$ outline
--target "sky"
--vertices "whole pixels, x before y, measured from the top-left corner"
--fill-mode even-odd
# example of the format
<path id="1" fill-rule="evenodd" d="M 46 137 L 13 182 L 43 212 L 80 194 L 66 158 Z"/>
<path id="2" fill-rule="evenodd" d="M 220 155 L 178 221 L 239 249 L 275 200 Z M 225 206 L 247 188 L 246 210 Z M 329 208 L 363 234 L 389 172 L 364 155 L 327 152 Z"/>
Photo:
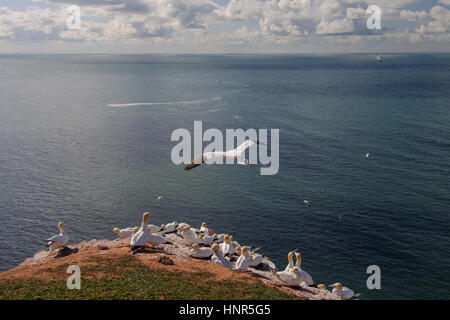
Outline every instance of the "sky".
<path id="1" fill-rule="evenodd" d="M 450 52 L 450 0 L 207 0 L 0 0 L 0 53 L 20 52 L 25 53 L 317 53 L 362 52 Z M 374 13 L 366 11 L 373 4 L 380 9 L 380 29 L 368 29 L 367 22 Z M 78 6 L 80 10 L 80 27 L 73 29 L 76 24 L 67 24 L 67 20 L 75 22 L 74 17 L 69 14 L 68 7 L 72 5 Z"/>

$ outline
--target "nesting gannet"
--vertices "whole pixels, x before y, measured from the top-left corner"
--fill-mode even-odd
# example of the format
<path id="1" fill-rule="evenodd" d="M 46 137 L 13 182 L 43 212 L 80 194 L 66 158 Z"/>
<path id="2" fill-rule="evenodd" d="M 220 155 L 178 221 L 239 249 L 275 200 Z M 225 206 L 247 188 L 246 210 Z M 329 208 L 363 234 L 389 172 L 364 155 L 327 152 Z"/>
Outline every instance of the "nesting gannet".
<path id="1" fill-rule="evenodd" d="M 131 237 L 134 232 L 134 228 L 129 227 L 129 228 L 120 229 L 116 227 L 114 227 L 113 230 L 113 232 L 119 236 L 119 238 L 123 239 L 126 238 Z"/>
<path id="2" fill-rule="evenodd" d="M 197 244 L 202 242 L 202 241 L 197 235 L 194 231 L 190 230 L 190 227 L 186 227 L 180 231 L 180 234 L 185 241 L 190 245 L 191 244 L 197 243 Z"/>
<path id="3" fill-rule="evenodd" d="M 343 287 L 341 283 L 336 283 L 329 286 L 333 287 L 335 288 L 331 292 L 341 297 L 341 299 L 348 300 L 346 299 L 351 299 L 354 295 L 355 297 L 355 292 L 352 290 L 345 287 Z"/>
<path id="4" fill-rule="evenodd" d="M 148 243 L 152 245 L 153 246 L 155 246 L 166 243 L 170 243 L 163 235 L 156 233 L 150 233 L 149 236 Z"/>
<path id="5" fill-rule="evenodd" d="M 301 269 L 301 260 L 302 262 L 301 254 L 297 252 L 295 253 L 296 261 L 295 267 L 297 267 L 299 271 L 298 274 L 298 275 L 301 279 L 301 283 L 303 281 L 309 286 L 313 285 L 314 283 L 312 278 L 310 274 L 309 274 L 305 271 Z"/>
<path id="6" fill-rule="evenodd" d="M 326 288 L 325 284 L 319 284 L 318 283 L 317 288 L 319 291 L 320 292 L 327 293 L 329 292 Z"/>
<path id="7" fill-rule="evenodd" d="M 161 227 L 155 226 L 157 225 L 150 224 L 146 226 L 148 227 L 147 228 L 150 233 L 155 233 L 161 231 Z"/>
<path id="8" fill-rule="evenodd" d="M 215 236 L 213 235 L 209 235 L 205 234 L 207 235 L 200 235 L 199 238 L 203 241 L 201 242 L 205 245 L 210 245 L 215 240 Z"/>
<path id="9" fill-rule="evenodd" d="M 220 243 L 224 241 L 225 234 L 223 233 L 219 234 L 216 234 L 215 238 L 216 238 L 215 242 L 216 241 Z"/>
<path id="10" fill-rule="evenodd" d="M 195 258 L 208 258 L 212 256 L 213 255 L 213 251 L 211 248 L 207 247 L 201 247 L 196 243 L 195 242 L 192 246 L 192 249 L 188 250 L 189 255 Z"/>
<path id="11" fill-rule="evenodd" d="M 230 255 L 234 253 L 235 253 L 236 249 L 235 248 L 230 242 L 230 237 L 229 235 L 225 235 L 223 241 L 220 245 L 220 249 L 221 249 L 223 255 Z"/>
<path id="12" fill-rule="evenodd" d="M 136 249 L 145 247 L 145 244 L 148 242 L 150 233 L 148 231 L 147 227 L 149 215 L 149 212 L 145 212 L 142 217 L 142 222 L 141 226 L 137 232 L 135 232 L 131 238 L 130 245 L 132 251 L 136 250 Z"/>
<path id="13" fill-rule="evenodd" d="M 261 254 L 252 252 L 250 254 L 250 264 L 249 266 L 253 267 L 257 267 L 262 262 L 263 258 L 263 256 Z"/>
<path id="14" fill-rule="evenodd" d="M 224 152 L 220 151 L 206 152 L 200 157 L 194 160 L 183 169 L 188 170 L 195 168 L 205 162 L 210 163 L 215 159 L 223 157 L 224 161 L 227 158 L 231 158 L 237 161 L 237 164 L 244 165 L 248 165 L 248 161 L 245 158 L 245 150 L 251 146 L 257 144 L 263 144 L 258 141 L 246 140 L 241 145 L 234 149 Z"/>
<path id="15" fill-rule="evenodd" d="M 209 229 L 206 227 L 206 223 L 204 221 L 201 225 L 200 230 L 200 232 L 205 232 L 203 233 L 207 234 L 209 233 Z"/>
<path id="16" fill-rule="evenodd" d="M 365 158 L 368 159 L 369 159 L 370 153 L 366 153 Z"/>
<path id="17" fill-rule="evenodd" d="M 177 227 L 178 223 L 175 221 L 167 224 L 163 224 L 161 225 L 161 229 L 166 232 L 171 232 L 175 231 L 175 230 Z"/>
<path id="18" fill-rule="evenodd" d="M 383 60 L 381 56 L 377 54 L 376 55 L 376 60 L 379 62 L 383 62 Z"/>
<path id="19" fill-rule="evenodd" d="M 277 275 L 280 279 L 283 282 L 288 286 L 299 286 L 304 282 L 308 285 L 313 285 L 313 281 L 311 284 L 312 279 L 308 279 L 308 278 L 309 277 L 305 276 L 305 272 L 300 270 L 298 267 L 294 266 L 292 269 L 287 271 L 277 272 Z"/>
<path id="20" fill-rule="evenodd" d="M 247 270 L 250 264 L 250 256 L 248 252 L 248 248 L 246 246 L 242 246 L 240 251 L 240 255 L 237 261 L 236 260 L 235 269 L 238 270 Z"/>
<path id="21" fill-rule="evenodd" d="M 185 227 L 190 227 L 190 225 L 186 223 L 182 222 L 183 223 L 179 223 L 177 226 L 177 229 L 181 230 L 182 229 L 187 228 Z"/>
<path id="22" fill-rule="evenodd" d="M 222 265 L 228 268 L 232 269 L 232 265 L 230 261 L 222 255 L 219 245 L 215 243 L 215 244 L 212 245 L 211 248 L 214 254 L 213 255 L 211 258 L 212 263 L 215 264 Z"/>
<path id="23" fill-rule="evenodd" d="M 69 240 L 69 236 L 64 231 L 65 225 L 62 221 L 58 223 L 58 228 L 60 232 L 58 235 L 55 235 L 51 237 L 46 240 L 48 242 L 47 245 L 49 247 L 49 251 L 51 252 L 59 248 L 64 247 L 64 246 Z"/>

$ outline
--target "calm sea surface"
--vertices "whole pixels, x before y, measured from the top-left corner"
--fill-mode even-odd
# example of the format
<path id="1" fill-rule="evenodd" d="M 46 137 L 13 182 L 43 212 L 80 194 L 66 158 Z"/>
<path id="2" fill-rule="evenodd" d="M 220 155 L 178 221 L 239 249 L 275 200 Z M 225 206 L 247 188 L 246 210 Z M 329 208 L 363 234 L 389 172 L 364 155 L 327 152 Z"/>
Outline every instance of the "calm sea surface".
<path id="1" fill-rule="evenodd" d="M 135 55 L 0 55 L 0 272 L 13 267 L 45 246 L 44 239 L 55 233 L 57 221 L 65 221 L 72 243 L 88 239 L 114 238 L 112 226 L 126 227 L 139 224 L 142 212 L 151 211 L 150 223 L 159 224 L 176 220 L 198 225 L 204 220 L 216 231 L 230 233 L 242 244 L 262 247 L 261 251 L 271 257 L 280 269 L 286 267 L 286 253 L 296 247 L 303 254 L 303 268 L 311 274 L 317 284 L 340 282 L 360 293 L 362 299 L 450 298 L 450 77 L 450 54 L 384 54 L 385 63 L 377 63 L 373 54 L 349 54 L 345 55 L 210 55 L 195 56 Z M 203 120 L 203 128 L 280 128 L 280 170 L 276 176 L 260 176 L 258 166 L 203 166 L 187 172 L 170 161 L 171 133 L 178 128 L 193 130 L 194 120 Z M 381 290 L 367 290 L 368 265 L 379 265 L 382 275 Z M 134 103 L 160 103 L 112 108 L 107 104 L 130 104 Z M 311 206 L 304 206 L 303 199 L 311 200 Z"/>

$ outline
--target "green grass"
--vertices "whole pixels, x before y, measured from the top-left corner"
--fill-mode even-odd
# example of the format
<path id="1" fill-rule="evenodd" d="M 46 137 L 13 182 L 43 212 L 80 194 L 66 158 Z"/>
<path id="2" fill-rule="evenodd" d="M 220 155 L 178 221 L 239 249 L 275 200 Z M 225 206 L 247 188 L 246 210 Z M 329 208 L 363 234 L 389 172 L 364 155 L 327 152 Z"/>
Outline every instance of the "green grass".
<path id="1" fill-rule="evenodd" d="M 69 290 L 66 286 L 66 277 L 58 281 L 26 280 L 0 281 L 0 299 L 32 299 L 37 296 L 44 299 L 186 299 L 295 299 L 295 297 L 273 288 L 268 287 L 259 282 L 227 281 L 219 281 L 214 279 L 214 275 L 206 272 L 192 273 L 183 273 L 150 269 L 140 263 L 134 256 L 125 256 L 118 259 L 96 257 L 89 260 L 92 266 L 81 266 L 82 278 L 80 290 Z M 44 270 L 55 274 L 64 274 L 67 266 L 63 265 L 55 269 Z M 102 278 L 96 278 L 94 274 L 108 275 Z"/>

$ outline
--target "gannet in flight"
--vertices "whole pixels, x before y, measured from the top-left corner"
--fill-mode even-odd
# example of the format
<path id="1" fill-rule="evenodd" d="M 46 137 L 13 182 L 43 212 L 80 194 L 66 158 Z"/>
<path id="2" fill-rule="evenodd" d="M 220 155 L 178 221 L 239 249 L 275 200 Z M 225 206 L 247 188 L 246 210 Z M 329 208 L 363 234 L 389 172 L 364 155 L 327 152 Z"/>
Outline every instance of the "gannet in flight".
<path id="1" fill-rule="evenodd" d="M 235 265 L 235 270 L 247 270 L 250 265 L 250 256 L 248 253 L 248 249 L 246 246 L 242 246 L 240 251 L 240 255 Z"/>
<path id="2" fill-rule="evenodd" d="M 336 283 L 329 286 L 334 288 L 331 292 L 341 297 L 341 299 L 348 300 L 346 299 L 351 299 L 354 295 L 355 297 L 355 292 L 352 290 L 345 287 L 343 287 L 341 283 Z"/>
<path id="3" fill-rule="evenodd" d="M 130 245 L 132 251 L 136 250 L 137 249 L 145 247 L 146 243 L 148 242 L 150 233 L 148 231 L 147 227 L 149 215 L 149 212 L 144 212 L 142 218 L 142 222 L 141 226 L 137 232 L 135 232 L 131 238 Z"/>
<path id="4" fill-rule="evenodd" d="M 211 248 L 214 253 L 212 257 L 211 258 L 212 263 L 215 264 L 222 265 L 228 268 L 232 269 L 232 265 L 230 261 L 222 255 L 219 245 L 215 243 L 215 244 L 212 245 Z"/>
<path id="5" fill-rule="evenodd" d="M 310 205 L 310 201 L 308 200 L 303 200 L 304 204 L 308 206 Z"/>
<path id="6" fill-rule="evenodd" d="M 370 153 L 366 153 L 365 158 L 368 159 L 370 155 Z"/>
<path id="7" fill-rule="evenodd" d="M 383 62 L 383 60 L 381 56 L 377 54 L 376 55 L 376 60 L 379 62 Z"/>
<path id="8" fill-rule="evenodd" d="M 263 144 L 258 141 L 254 142 L 253 140 L 245 140 L 241 145 L 234 149 L 224 152 L 220 151 L 206 152 L 202 156 L 195 159 L 183 169 L 188 170 L 195 168 L 205 162 L 210 163 L 215 159 L 223 157 L 224 161 L 227 158 L 231 158 L 237 161 L 237 164 L 244 165 L 248 165 L 248 161 L 245 158 L 245 150 L 253 145 L 258 144 Z"/>
<path id="9" fill-rule="evenodd" d="M 158 196 L 156 200 L 161 200 L 163 197 L 162 196 Z"/>
<path id="10" fill-rule="evenodd" d="M 64 231 L 65 226 L 63 222 L 59 222 L 58 224 L 58 228 L 60 232 L 58 235 L 55 235 L 51 237 L 46 240 L 48 242 L 47 245 L 49 247 L 49 251 L 51 252 L 58 248 L 64 247 L 64 245 L 68 242 L 69 238 L 69 236 Z"/>

